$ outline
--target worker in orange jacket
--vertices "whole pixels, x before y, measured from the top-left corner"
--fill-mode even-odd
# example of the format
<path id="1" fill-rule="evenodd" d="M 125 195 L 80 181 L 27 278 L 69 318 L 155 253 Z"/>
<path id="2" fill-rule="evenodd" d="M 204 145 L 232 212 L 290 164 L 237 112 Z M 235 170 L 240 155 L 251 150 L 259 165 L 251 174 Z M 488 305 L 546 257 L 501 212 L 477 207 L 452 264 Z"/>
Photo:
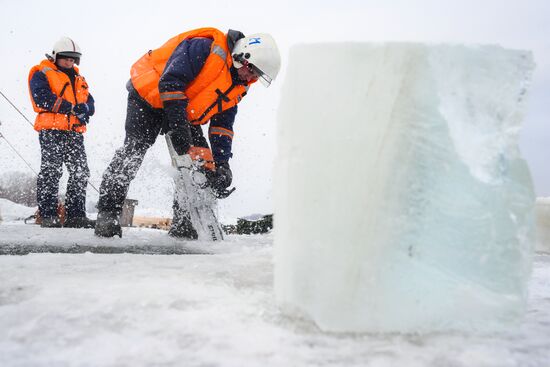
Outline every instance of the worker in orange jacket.
<path id="1" fill-rule="evenodd" d="M 214 191 L 225 190 L 231 183 L 233 176 L 228 162 L 232 155 L 233 125 L 237 111 L 237 105 L 247 93 L 250 86 L 258 80 L 267 87 L 277 75 L 280 68 L 280 55 L 274 40 L 269 34 L 256 34 L 247 37 L 239 31 L 229 30 L 226 34 L 216 28 L 202 28 L 180 34 L 172 38 L 159 48 L 147 52 L 131 68 L 131 78 L 127 85 L 128 93 L 128 107 L 125 127 L 126 133 L 124 144 L 116 153 L 104 174 L 100 189 L 99 210 L 95 234 L 102 237 L 122 236 L 119 219 L 129 186 L 136 174 L 148 149 L 155 141 L 159 134 L 168 134 L 178 154 L 200 154 L 205 160 L 214 162 L 207 167 L 212 170 L 206 174 Z M 172 236 L 192 239 L 198 237 L 189 221 L 179 214 L 178 202 L 174 202 L 174 218 L 169 233 Z M 210 122 L 208 133 L 211 151 L 200 127 Z"/>
<path id="2" fill-rule="evenodd" d="M 67 167 L 69 174 L 65 201 L 66 217 L 63 226 L 74 228 L 92 228 L 95 222 L 87 218 L 85 209 L 86 189 L 89 174 L 83 134 L 86 130 L 86 126 L 95 110 L 93 97 L 89 92 L 88 84 L 75 65 L 79 64 L 82 55 L 79 47 L 71 38 L 63 37 L 54 45 L 51 55 L 47 54 L 47 58 L 30 70 L 28 81 L 32 106 L 37 115 L 34 126 L 35 130 L 39 132 L 39 139 L 41 150 L 41 167 L 37 182 L 37 198 L 42 227 L 61 227 L 62 224 L 58 215 L 58 193 L 63 163 Z"/>

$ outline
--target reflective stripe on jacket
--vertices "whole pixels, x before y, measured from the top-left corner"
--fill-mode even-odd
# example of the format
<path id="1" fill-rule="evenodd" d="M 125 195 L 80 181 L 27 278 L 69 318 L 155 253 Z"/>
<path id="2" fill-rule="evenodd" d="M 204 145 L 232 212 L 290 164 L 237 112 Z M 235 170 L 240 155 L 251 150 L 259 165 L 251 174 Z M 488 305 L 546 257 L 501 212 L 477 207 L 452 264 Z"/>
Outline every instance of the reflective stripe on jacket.
<path id="1" fill-rule="evenodd" d="M 58 112 L 64 100 L 73 105 L 80 103 L 86 103 L 88 100 L 89 92 L 87 83 L 83 77 L 78 74 L 78 67 L 74 67 L 77 74 L 75 78 L 75 89 L 72 85 L 68 75 L 58 69 L 54 63 L 48 60 L 43 60 L 40 64 L 33 67 L 30 71 L 28 79 L 30 96 L 34 111 L 38 113 L 35 120 L 34 128 L 37 132 L 44 129 L 71 130 L 82 133 L 86 131 L 86 126 L 81 124 L 79 120 L 73 115 Z M 51 108 L 43 108 L 38 106 L 33 97 L 33 92 L 30 87 L 30 82 L 36 72 L 42 72 L 46 77 L 51 91 L 57 98 L 55 102 Z"/>
<path id="2" fill-rule="evenodd" d="M 246 93 L 248 86 L 234 84 L 232 78 L 230 70 L 233 63 L 227 43 L 227 38 L 224 33 L 214 28 L 203 28 L 183 33 L 171 39 L 159 48 L 148 52 L 131 67 L 131 81 L 133 86 L 142 98 L 148 102 L 153 108 L 163 108 L 163 101 L 178 99 L 188 99 L 188 104 L 186 110 L 189 122 L 195 125 L 206 123 L 214 115 L 235 106 Z M 199 37 L 213 39 L 210 53 L 197 77 L 182 91 L 159 93 L 158 84 L 167 62 L 178 45 L 184 40 Z"/>

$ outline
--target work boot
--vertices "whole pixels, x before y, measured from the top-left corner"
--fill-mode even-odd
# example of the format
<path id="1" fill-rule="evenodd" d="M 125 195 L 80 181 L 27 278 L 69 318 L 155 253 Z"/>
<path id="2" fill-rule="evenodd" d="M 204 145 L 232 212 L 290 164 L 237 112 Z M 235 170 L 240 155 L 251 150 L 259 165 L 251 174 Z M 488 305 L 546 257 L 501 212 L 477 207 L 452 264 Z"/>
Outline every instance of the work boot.
<path id="1" fill-rule="evenodd" d="M 95 226 L 96 221 L 90 219 L 86 217 L 76 217 L 74 218 L 70 218 L 66 219 L 63 225 L 63 227 L 70 228 L 94 228 Z"/>
<path id="2" fill-rule="evenodd" d="M 168 233 L 171 237 L 193 240 L 198 239 L 198 235 L 195 229 L 194 229 L 190 220 L 186 215 L 182 215 L 174 218 L 170 229 Z"/>
<path id="3" fill-rule="evenodd" d="M 59 217 L 55 216 L 57 217 L 46 217 L 42 218 L 41 227 L 44 228 L 61 228 L 62 226 Z"/>
<path id="4" fill-rule="evenodd" d="M 122 233 L 119 216 L 119 212 L 107 211 L 100 211 L 98 214 L 97 219 L 95 223 L 95 229 L 94 234 L 99 237 L 112 237 L 118 235 L 121 239 Z"/>

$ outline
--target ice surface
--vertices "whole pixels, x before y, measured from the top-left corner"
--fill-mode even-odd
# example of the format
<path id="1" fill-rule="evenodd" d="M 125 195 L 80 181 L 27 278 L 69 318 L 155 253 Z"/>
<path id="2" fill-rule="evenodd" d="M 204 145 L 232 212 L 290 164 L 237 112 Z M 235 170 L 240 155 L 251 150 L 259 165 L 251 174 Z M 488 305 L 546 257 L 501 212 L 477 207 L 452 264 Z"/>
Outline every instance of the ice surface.
<path id="1" fill-rule="evenodd" d="M 288 310 L 296 310 L 309 316 L 325 331 L 382 331 L 495 330 L 517 322 L 524 312 L 527 280 L 530 274 L 534 241 L 534 195 L 529 171 L 517 148 L 525 96 L 534 65 L 530 52 L 507 50 L 497 46 L 483 46 L 400 44 L 302 44 L 291 49 L 279 115 L 279 153 L 275 173 L 275 288 L 278 302 Z"/>
<path id="2" fill-rule="evenodd" d="M 529 295 L 529 312 L 520 328 L 487 336 L 458 333 L 436 333 L 427 335 L 325 334 L 305 320 L 296 320 L 283 315 L 275 305 L 273 289 L 272 236 L 230 236 L 222 243 L 205 244 L 213 255 L 156 256 L 121 254 L 32 254 L 25 256 L 0 256 L 0 367 L 93 366 L 234 367 L 279 367 L 283 366 L 318 367 L 383 367 L 392 366 L 515 367 L 520 366 L 547 367 L 550 357 L 550 255 L 537 255 Z M 16 226 L 39 246 L 46 236 L 52 238 L 55 230 L 20 224 L 1 224 L 0 242 L 5 239 L 16 240 Z M 129 228 L 122 239 L 158 243 L 167 232 Z M 67 242 L 95 241 L 91 230 L 62 231 Z M 120 242 L 115 239 L 98 239 L 97 243 Z"/>

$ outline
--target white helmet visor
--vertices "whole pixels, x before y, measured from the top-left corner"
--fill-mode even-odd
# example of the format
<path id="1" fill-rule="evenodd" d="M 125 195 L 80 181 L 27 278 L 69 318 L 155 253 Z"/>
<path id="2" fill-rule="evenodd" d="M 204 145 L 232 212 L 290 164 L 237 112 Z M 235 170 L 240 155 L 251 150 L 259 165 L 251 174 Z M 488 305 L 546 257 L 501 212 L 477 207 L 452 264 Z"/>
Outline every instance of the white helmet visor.
<path id="1" fill-rule="evenodd" d="M 248 63 L 247 67 L 248 66 L 258 78 L 258 79 L 265 87 L 269 87 L 273 79 L 268 75 L 266 74 L 261 70 L 253 64 L 249 63 Z"/>
<path id="2" fill-rule="evenodd" d="M 235 54 L 237 55 L 233 55 L 233 58 L 244 67 L 248 68 L 266 88 L 269 87 L 273 79 L 259 68 L 244 58 L 242 54 Z"/>

